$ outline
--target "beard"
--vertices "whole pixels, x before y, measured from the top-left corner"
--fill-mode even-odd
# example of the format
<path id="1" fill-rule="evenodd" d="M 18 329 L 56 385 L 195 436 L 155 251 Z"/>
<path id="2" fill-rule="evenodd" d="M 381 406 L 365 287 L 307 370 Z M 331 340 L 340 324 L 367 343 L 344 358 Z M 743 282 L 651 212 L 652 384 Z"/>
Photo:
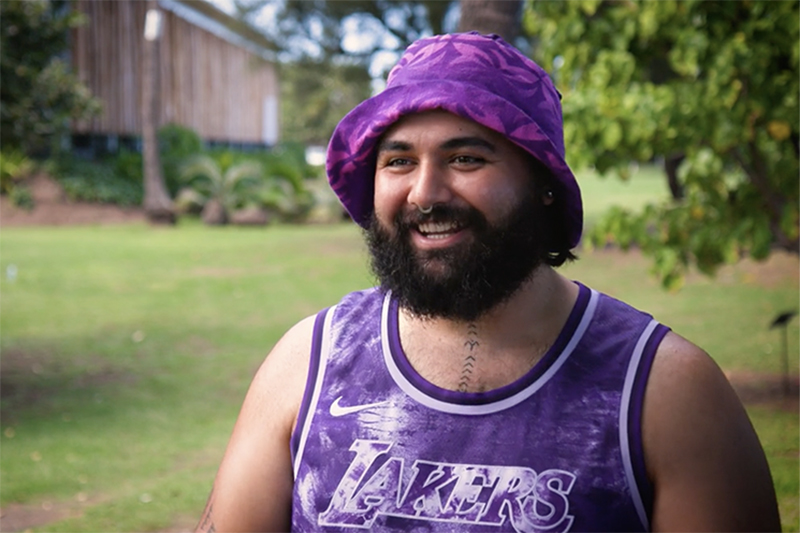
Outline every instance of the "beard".
<path id="1" fill-rule="evenodd" d="M 384 291 L 390 290 L 401 306 L 420 318 L 442 318 L 464 322 L 473 321 L 507 300 L 528 280 L 533 276 L 545 256 L 542 252 L 542 204 L 535 201 L 532 192 L 504 218 L 494 225 L 490 225 L 482 213 L 471 207 L 435 206 L 430 214 L 399 212 L 394 221 L 394 234 L 381 225 L 373 214 L 370 225 L 366 231 L 366 239 L 371 255 L 371 266 Z M 426 221 L 453 221 L 473 234 L 472 240 L 445 249 L 425 251 L 415 250 L 411 243 L 411 230 Z"/>

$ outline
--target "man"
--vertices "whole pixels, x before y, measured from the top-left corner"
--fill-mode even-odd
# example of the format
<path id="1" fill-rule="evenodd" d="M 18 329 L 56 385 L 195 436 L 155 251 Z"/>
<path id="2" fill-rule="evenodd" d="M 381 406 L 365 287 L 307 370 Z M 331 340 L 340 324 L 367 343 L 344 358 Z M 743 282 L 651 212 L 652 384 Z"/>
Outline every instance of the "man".
<path id="1" fill-rule="evenodd" d="M 701 350 L 639 311 L 559 275 L 554 268 L 569 260 L 583 230 L 580 191 L 565 161 L 559 96 L 545 72 L 498 37 L 470 33 L 425 38 L 411 45 L 392 72 L 385 91 L 361 104 L 340 122 L 330 142 L 327 165 L 330 183 L 355 221 L 364 227 L 380 287 L 348 295 L 338 305 L 300 322 L 280 340 L 253 380 L 198 530 L 205 531 L 506 531 L 533 532 L 661 530 L 748 531 L 781 529 L 765 455 L 742 407 L 717 365 Z"/>

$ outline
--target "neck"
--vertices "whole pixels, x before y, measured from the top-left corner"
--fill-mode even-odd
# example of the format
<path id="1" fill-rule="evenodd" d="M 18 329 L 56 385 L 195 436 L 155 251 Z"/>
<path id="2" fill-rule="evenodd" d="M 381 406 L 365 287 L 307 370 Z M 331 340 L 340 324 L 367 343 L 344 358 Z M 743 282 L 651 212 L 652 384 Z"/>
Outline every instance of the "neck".
<path id="1" fill-rule="evenodd" d="M 513 382 L 536 364 L 559 335 L 577 299 L 578 286 L 544 265 L 508 299 L 479 318 L 469 322 L 439 318 L 421 318 L 401 309 L 400 320 L 401 341 L 409 361 L 422 376 L 440 387 L 466 392 L 488 390 Z"/>

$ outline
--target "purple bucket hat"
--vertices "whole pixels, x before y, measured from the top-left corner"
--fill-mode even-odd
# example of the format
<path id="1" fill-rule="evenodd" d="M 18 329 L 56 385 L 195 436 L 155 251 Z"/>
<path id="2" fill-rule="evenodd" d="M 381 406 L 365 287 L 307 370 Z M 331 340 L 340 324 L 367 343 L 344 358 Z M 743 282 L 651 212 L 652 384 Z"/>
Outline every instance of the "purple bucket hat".
<path id="1" fill-rule="evenodd" d="M 546 72 L 498 36 L 472 33 L 450 34 L 421 39 L 411 44 L 391 72 L 385 90 L 360 104 L 344 117 L 334 131 L 327 151 L 327 172 L 330 185 L 354 221 L 363 227 L 368 225 L 373 210 L 374 180 L 376 161 L 376 144 L 383 133 L 402 116 L 434 109 L 441 109 L 473 121 L 502 134 L 548 167 L 559 184 L 564 200 L 566 232 L 570 247 L 577 246 L 582 232 L 583 216 L 580 189 L 565 159 L 560 96 Z"/>

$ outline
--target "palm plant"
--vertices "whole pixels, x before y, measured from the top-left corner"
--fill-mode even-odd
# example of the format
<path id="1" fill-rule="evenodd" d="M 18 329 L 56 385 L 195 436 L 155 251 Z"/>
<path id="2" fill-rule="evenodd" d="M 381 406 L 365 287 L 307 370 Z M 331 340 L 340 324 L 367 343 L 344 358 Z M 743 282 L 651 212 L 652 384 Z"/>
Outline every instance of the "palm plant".
<path id="1" fill-rule="evenodd" d="M 263 182 L 263 172 L 261 164 L 256 161 L 245 161 L 229 164 L 223 171 L 223 166 L 206 154 L 201 154 L 192 157 L 184 164 L 180 172 L 181 180 L 201 195 L 204 202 L 202 217 L 204 222 L 211 225 L 217 225 L 226 224 L 232 211 L 243 204 L 252 196 L 254 189 Z"/>
<path id="2" fill-rule="evenodd" d="M 291 146 L 284 146 L 262 155 L 261 159 L 264 165 L 266 179 L 259 191 L 259 198 L 264 206 L 284 220 L 293 221 L 301 220 L 313 204 L 314 199 L 306 187 L 307 179 L 311 173 L 304 159 L 304 152 Z"/>

